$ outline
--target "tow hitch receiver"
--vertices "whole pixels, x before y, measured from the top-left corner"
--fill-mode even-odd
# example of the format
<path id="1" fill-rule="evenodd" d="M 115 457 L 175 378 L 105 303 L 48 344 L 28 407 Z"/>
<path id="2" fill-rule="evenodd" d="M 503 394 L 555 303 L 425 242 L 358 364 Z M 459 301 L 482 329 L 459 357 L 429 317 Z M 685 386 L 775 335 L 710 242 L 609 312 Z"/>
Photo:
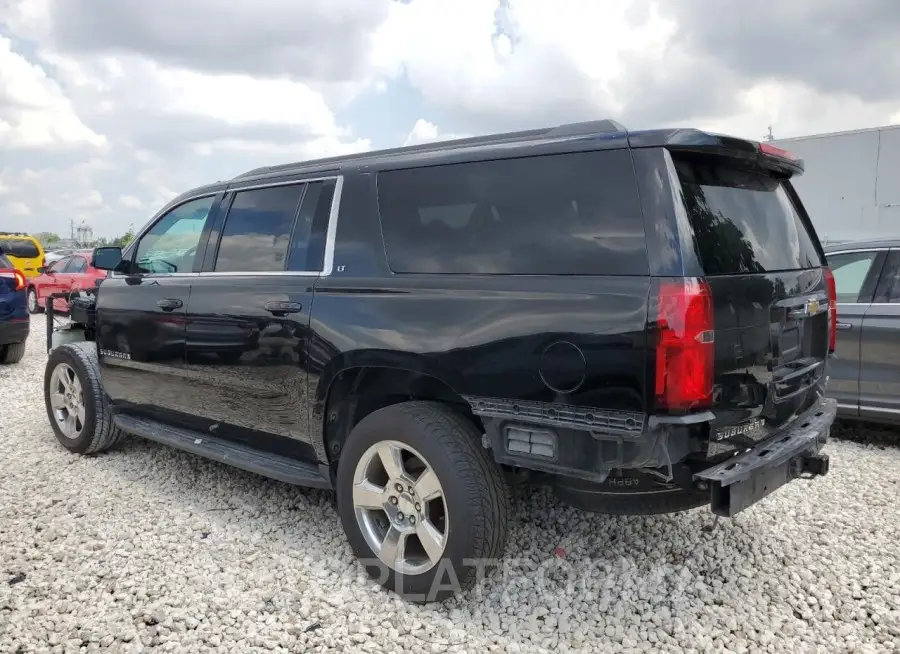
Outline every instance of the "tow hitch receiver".
<path id="1" fill-rule="evenodd" d="M 732 517 L 794 479 L 808 479 L 827 474 L 829 470 L 829 456 L 819 453 L 828 438 L 831 425 L 836 414 L 836 402 L 832 399 L 822 398 L 793 426 L 744 452 L 694 475 L 695 484 L 700 488 L 705 481 L 711 495 L 711 509 L 714 514 L 726 517 Z"/>

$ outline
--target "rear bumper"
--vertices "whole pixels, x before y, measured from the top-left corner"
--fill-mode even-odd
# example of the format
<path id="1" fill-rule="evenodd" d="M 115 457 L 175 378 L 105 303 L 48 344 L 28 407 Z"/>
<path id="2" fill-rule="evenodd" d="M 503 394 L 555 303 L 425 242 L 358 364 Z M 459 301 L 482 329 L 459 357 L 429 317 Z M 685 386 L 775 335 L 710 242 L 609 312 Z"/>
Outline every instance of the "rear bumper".
<path id="1" fill-rule="evenodd" d="M 14 343 L 18 343 L 26 341 L 29 333 L 30 323 L 26 317 L 25 319 L 18 319 L 10 321 L 0 321 L 0 345 L 4 345 Z"/>
<path id="2" fill-rule="evenodd" d="M 820 398 L 810 409 L 799 417 L 786 429 L 760 442 L 752 448 L 719 464 L 694 474 L 695 485 L 699 488 L 708 487 L 711 498 L 711 509 L 716 515 L 731 517 L 797 478 L 809 478 L 827 474 L 829 467 L 829 457 L 819 453 L 827 441 L 837 412 L 837 401 L 829 398 Z"/>

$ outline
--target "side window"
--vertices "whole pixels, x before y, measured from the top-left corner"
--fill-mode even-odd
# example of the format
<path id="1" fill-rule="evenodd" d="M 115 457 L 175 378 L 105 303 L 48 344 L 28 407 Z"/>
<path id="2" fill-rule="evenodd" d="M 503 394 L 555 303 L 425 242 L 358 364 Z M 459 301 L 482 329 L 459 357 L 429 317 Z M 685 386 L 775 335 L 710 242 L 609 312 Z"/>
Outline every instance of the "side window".
<path id="1" fill-rule="evenodd" d="M 27 238 L 9 238 L 0 241 L 0 249 L 8 256 L 28 259 L 40 257 L 40 251 L 35 241 Z"/>
<path id="2" fill-rule="evenodd" d="M 211 196 L 189 201 L 176 207 L 163 216 L 141 239 L 136 250 L 134 271 L 140 273 L 166 273 L 191 272 L 195 256 L 207 217 L 216 197 Z"/>
<path id="3" fill-rule="evenodd" d="M 301 184 L 239 191 L 235 195 L 222 229 L 214 268 L 215 272 L 269 272 L 285 270 L 292 232 L 305 185 Z M 307 224 L 297 224 L 295 241 L 305 243 L 308 239 L 312 222 L 311 218 Z"/>
<path id="4" fill-rule="evenodd" d="M 391 269 L 399 273 L 423 273 L 627 275 L 647 275 L 649 270 L 641 209 L 630 154 L 626 149 L 445 165 L 383 172 L 378 175 L 378 200 L 385 245 Z"/>
<path id="5" fill-rule="evenodd" d="M 893 250 L 890 251 L 885 264 L 875 293 L 874 302 L 881 303 L 900 303 L 900 251 Z"/>
<path id="6" fill-rule="evenodd" d="M 291 243 L 291 247 L 288 258 L 288 270 L 295 271 L 321 272 L 323 268 L 326 236 L 335 189 L 335 180 L 308 183 L 301 206 Z"/>
<path id="7" fill-rule="evenodd" d="M 86 270 L 87 266 L 87 262 L 85 258 L 78 256 L 73 256 L 69 263 L 66 267 L 64 272 L 73 274 L 82 273 Z"/>
<path id="8" fill-rule="evenodd" d="M 829 266 L 834 274 L 838 303 L 853 303 L 858 302 L 865 283 L 873 264 L 877 257 L 878 252 L 848 252 L 827 257 Z"/>
<path id="9" fill-rule="evenodd" d="M 49 267 L 48 272 L 58 273 L 62 273 L 72 258 L 70 257 L 66 257 L 55 262 Z"/>

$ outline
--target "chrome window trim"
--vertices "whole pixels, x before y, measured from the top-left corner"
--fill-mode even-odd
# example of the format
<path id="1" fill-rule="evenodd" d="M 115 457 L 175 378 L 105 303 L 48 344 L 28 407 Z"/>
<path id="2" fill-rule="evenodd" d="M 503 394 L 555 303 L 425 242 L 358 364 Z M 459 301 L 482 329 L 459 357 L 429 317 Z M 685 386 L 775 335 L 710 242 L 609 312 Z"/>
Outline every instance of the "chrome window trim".
<path id="1" fill-rule="evenodd" d="M 141 278 L 200 277 L 282 276 L 293 277 L 329 277 L 333 271 L 336 233 L 343 187 L 343 175 L 331 175 L 319 177 L 306 178 L 262 184 L 243 186 L 229 186 L 213 192 L 207 192 L 189 197 L 175 204 L 168 204 L 158 211 L 145 225 L 123 252 L 130 254 L 132 244 L 137 244 L 163 215 L 189 202 L 208 197 L 214 197 L 222 193 L 227 193 L 334 180 L 335 186 L 326 233 L 323 267 L 322 271 L 265 271 L 255 272 L 249 271 L 161 273 L 144 273 Z M 118 278 L 132 276 L 119 273 L 111 273 L 110 277 Z"/>
<path id="2" fill-rule="evenodd" d="M 885 407 L 881 407 L 870 405 L 864 405 L 860 404 L 859 407 L 860 412 L 865 411 L 869 411 L 875 413 L 883 413 L 893 415 L 900 415 L 900 409 L 891 408 Z"/>
<path id="3" fill-rule="evenodd" d="M 825 252 L 826 259 L 830 256 L 842 254 L 864 253 L 869 252 L 876 252 L 889 251 L 895 248 L 887 247 L 879 247 L 875 248 L 863 247 L 862 248 L 850 249 L 831 252 Z"/>
<path id="4" fill-rule="evenodd" d="M 900 306 L 900 301 L 896 302 L 873 302 L 869 303 L 851 302 L 838 302 L 837 305 L 840 306 L 861 306 L 865 307 L 878 306 Z"/>

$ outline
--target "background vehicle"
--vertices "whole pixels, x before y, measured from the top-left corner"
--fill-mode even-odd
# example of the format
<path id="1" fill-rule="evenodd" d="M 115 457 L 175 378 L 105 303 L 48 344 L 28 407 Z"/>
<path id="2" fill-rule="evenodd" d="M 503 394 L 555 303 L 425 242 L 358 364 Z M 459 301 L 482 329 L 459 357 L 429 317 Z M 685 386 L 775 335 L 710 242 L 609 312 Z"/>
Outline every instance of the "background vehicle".
<path id="1" fill-rule="evenodd" d="M 44 251 L 39 241 L 30 235 L 23 233 L 0 232 L 0 249 L 9 259 L 15 268 L 19 270 L 28 278 L 36 277 L 39 273 L 39 268 L 44 265 Z"/>
<path id="2" fill-rule="evenodd" d="M 29 331 L 29 316 L 26 309 L 25 291 L 26 285 L 26 279 L 22 272 L 16 269 L 9 258 L 0 252 L 0 363 L 5 364 L 17 363 L 23 357 L 25 350 L 25 344 Z"/>
<path id="3" fill-rule="evenodd" d="M 59 260 L 76 252 L 78 250 L 72 249 L 59 249 L 45 252 L 45 266 L 48 266 L 53 263 Z"/>
<path id="4" fill-rule="evenodd" d="M 830 366 L 829 395 L 838 401 L 839 416 L 844 417 L 900 424 L 900 240 L 876 240 L 836 244 L 825 248 L 829 264 L 834 273 L 837 295 L 837 342 L 836 355 Z"/>
<path id="5" fill-rule="evenodd" d="M 76 252 L 49 265 L 46 269 L 42 269 L 40 275 L 28 281 L 28 310 L 32 313 L 42 312 L 46 306 L 47 298 L 54 293 L 65 293 L 96 286 L 97 281 L 106 277 L 108 272 L 97 269 L 90 265 L 91 250 Z M 67 312 L 67 300 L 57 299 L 55 303 L 55 311 Z"/>
<path id="6" fill-rule="evenodd" d="M 464 560 L 496 559 L 503 551 L 509 512 L 507 481 L 547 484 L 564 500 L 587 510 L 624 514 L 672 512 L 707 505 L 718 515 L 732 516 L 798 476 L 826 474 L 829 460 L 820 453 L 836 411 L 836 401 L 822 398 L 834 332 L 833 281 L 814 231 L 789 181 L 803 164 L 777 147 L 691 130 L 628 131 L 609 120 L 264 168 L 188 192 L 167 205 L 126 248 L 96 248 L 95 266 L 112 271 L 84 312 L 85 342 L 51 349 L 45 377 L 48 414 L 60 443 L 79 454 L 105 449 L 125 431 L 291 483 L 336 489 L 340 516 L 349 541 L 374 578 L 407 596 L 433 599 L 448 594 L 444 572 L 462 589 L 474 582 L 477 569 Z"/>

